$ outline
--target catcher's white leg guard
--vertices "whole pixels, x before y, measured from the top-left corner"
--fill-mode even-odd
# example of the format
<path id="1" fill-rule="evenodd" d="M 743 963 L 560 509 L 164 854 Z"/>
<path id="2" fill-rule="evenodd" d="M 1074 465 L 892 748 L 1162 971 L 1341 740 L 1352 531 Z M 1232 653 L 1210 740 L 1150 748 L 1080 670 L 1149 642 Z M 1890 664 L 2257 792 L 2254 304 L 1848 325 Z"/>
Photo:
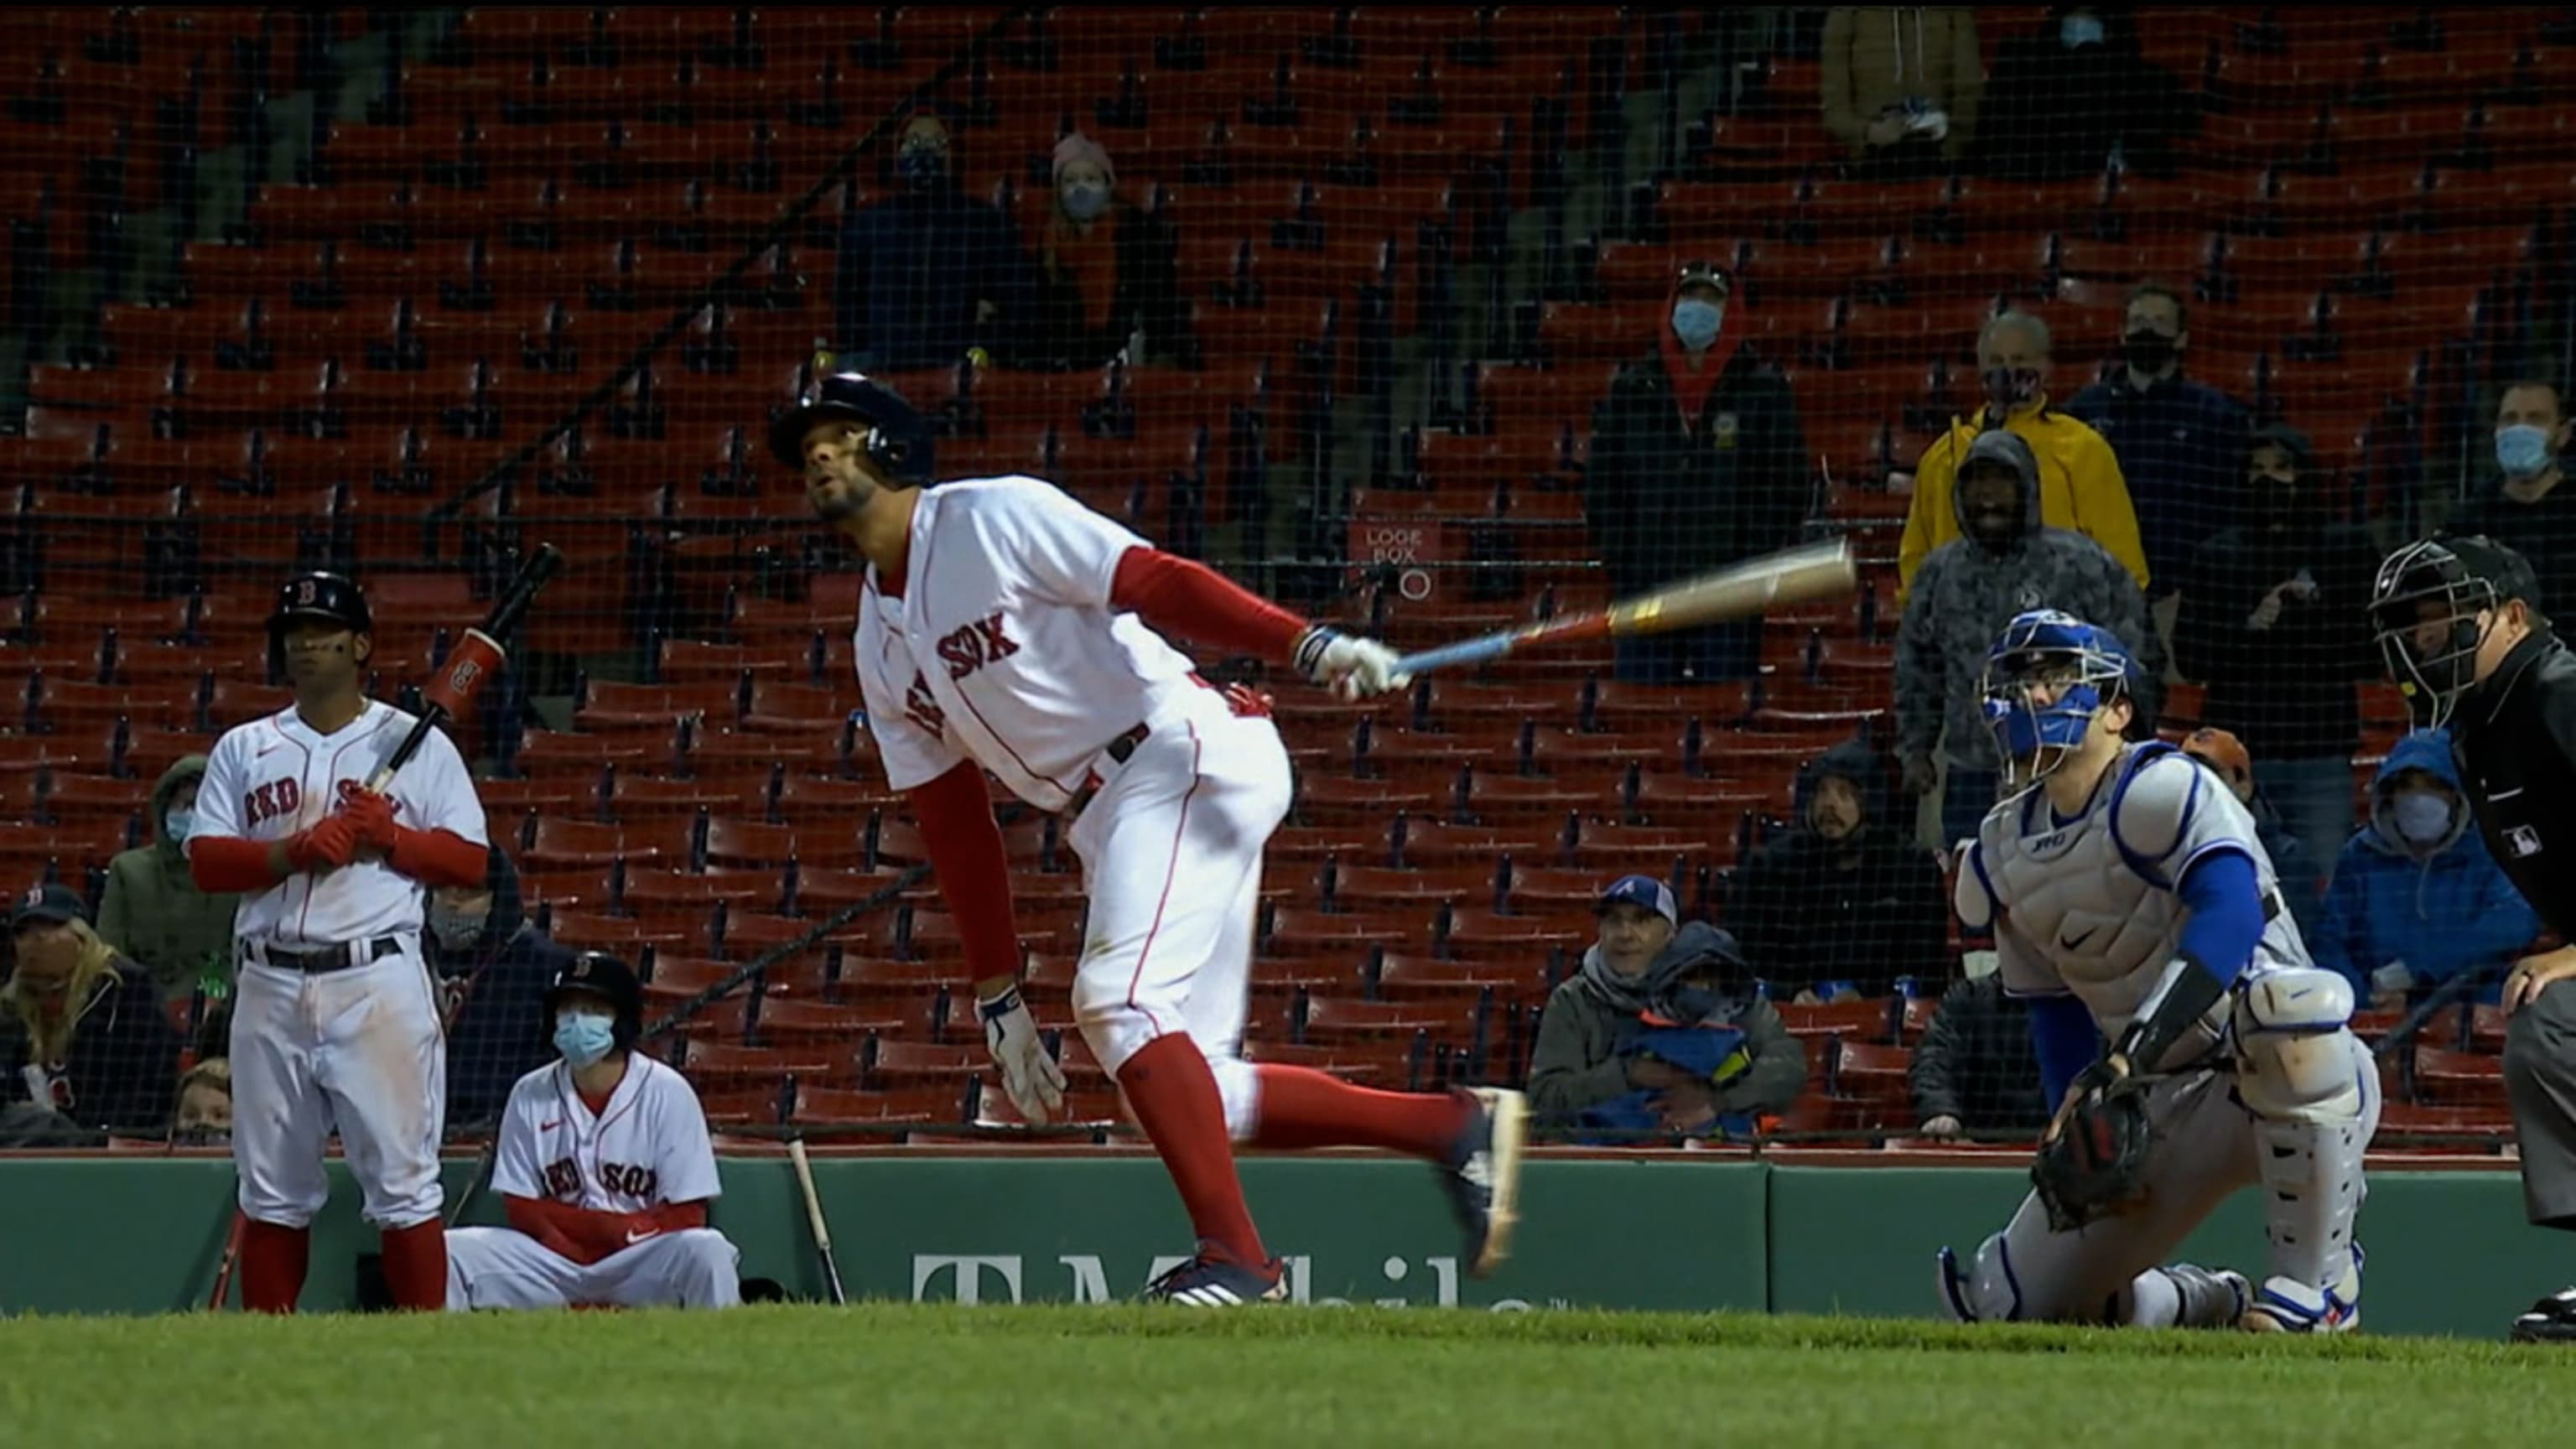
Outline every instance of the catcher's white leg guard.
<path id="1" fill-rule="evenodd" d="M 2362 1156 L 2378 1124 L 2380 1085 L 2368 1052 L 2347 1028 L 2353 1004 L 2350 986 L 2340 975 L 2308 966 L 2265 972 L 2241 986 L 2233 1009 L 2239 1098 L 2254 1115 L 2266 1206 L 2270 1274 L 2245 1317 L 2247 1328 L 2291 1331 L 2344 1330 L 2358 1325 L 2359 1259 L 2352 1228 L 2365 1193 Z"/>
<path id="2" fill-rule="evenodd" d="M 1970 1323 L 2020 1320 L 2023 1310 L 2022 1293 L 2012 1266 L 2005 1232 L 1997 1232 L 1981 1243 L 1969 1268 L 1963 1272 L 1956 1254 L 1947 1246 L 1940 1249 L 1938 1257 L 1941 1297 L 1958 1321 Z"/>
<path id="3" fill-rule="evenodd" d="M 2252 1289 L 2243 1275 L 2229 1270 L 2211 1271 L 2188 1263 L 2174 1263 L 2140 1273 L 2112 1302 L 2107 1316 L 2114 1325 L 2138 1327 L 2234 1328 L 2252 1303 Z"/>

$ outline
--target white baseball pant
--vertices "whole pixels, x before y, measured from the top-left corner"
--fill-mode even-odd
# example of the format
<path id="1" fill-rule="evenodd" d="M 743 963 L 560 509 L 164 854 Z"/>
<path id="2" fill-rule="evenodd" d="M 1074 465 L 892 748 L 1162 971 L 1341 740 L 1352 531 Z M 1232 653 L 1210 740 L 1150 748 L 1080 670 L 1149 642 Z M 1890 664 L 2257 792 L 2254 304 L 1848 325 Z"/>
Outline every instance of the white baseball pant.
<path id="1" fill-rule="evenodd" d="M 239 1178 L 238 1204 L 248 1218 L 285 1227 L 306 1227 L 329 1197 L 324 1152 L 336 1128 L 368 1222 L 387 1228 L 404 1228 L 437 1218 L 443 1201 L 438 1172 L 445 1094 L 445 1044 L 430 976 L 415 935 L 401 935 L 399 951 L 367 963 L 313 976 L 244 959 L 237 972 L 230 1037 L 234 1107 L 232 1146 Z"/>
<path id="2" fill-rule="evenodd" d="M 739 1252 L 721 1232 L 703 1227 L 662 1233 L 587 1266 L 571 1261 L 527 1235 L 507 1226 L 450 1229 L 447 1235 L 449 1310 L 490 1309 L 529 1310 L 577 1306 L 727 1308 L 740 1305 Z"/>
<path id="3" fill-rule="evenodd" d="M 1233 715 L 1211 691 L 1182 717 L 1158 725 L 1083 809 L 1066 838 L 1083 865 L 1090 904 L 1088 934 L 1071 995 L 1077 1020 L 1098 1062 L 1113 1078 L 1128 1058 L 1161 1034 L 1185 1031 L 1206 1055 L 1222 1096 L 1229 1133 L 1246 1140 L 1258 1124 L 1258 1082 L 1254 1068 L 1240 1058 L 1265 843 L 1287 811 L 1291 793 L 1290 762 L 1275 728 L 1266 717 Z"/>

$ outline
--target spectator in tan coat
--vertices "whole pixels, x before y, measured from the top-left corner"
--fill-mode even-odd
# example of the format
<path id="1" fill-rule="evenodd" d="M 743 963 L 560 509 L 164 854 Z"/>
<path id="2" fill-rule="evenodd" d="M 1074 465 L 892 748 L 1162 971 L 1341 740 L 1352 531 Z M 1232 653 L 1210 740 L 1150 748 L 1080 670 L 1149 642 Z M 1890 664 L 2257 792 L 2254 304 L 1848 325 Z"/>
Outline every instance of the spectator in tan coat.
<path id="1" fill-rule="evenodd" d="M 1826 19 L 1820 52 L 1822 104 L 1826 128 L 1867 172 L 1909 172 L 1933 169 L 1971 154 L 1984 82 L 1973 8 L 1965 7 L 1836 7 Z"/>

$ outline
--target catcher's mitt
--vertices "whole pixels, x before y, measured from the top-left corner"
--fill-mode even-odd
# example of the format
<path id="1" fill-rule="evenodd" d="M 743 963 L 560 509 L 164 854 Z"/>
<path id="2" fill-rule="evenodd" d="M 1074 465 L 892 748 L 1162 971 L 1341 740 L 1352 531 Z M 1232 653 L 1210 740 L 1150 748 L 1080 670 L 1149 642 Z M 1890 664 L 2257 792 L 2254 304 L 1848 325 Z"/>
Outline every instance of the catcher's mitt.
<path id="1" fill-rule="evenodd" d="M 2147 1107 L 2147 1080 L 2102 1062 L 2080 1076 L 2074 1097 L 2054 1132 L 2043 1141 L 2031 1169 L 2032 1182 L 2055 1231 L 2070 1232 L 2122 1211 L 2145 1196 L 2145 1169 L 2155 1135 Z"/>

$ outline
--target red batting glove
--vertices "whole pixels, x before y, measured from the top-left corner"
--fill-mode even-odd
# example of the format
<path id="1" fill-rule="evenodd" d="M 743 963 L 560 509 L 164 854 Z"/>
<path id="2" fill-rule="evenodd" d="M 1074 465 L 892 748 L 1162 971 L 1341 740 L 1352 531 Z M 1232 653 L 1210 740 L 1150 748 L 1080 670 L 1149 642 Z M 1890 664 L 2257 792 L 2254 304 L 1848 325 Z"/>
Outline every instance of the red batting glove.
<path id="1" fill-rule="evenodd" d="M 285 849 L 288 862 L 295 871 L 308 872 L 324 867 L 333 868 L 345 867 L 354 857 L 359 840 L 356 823 L 346 814 L 334 814 L 289 840 Z"/>
<path id="2" fill-rule="evenodd" d="M 351 789 L 346 795 L 337 813 L 339 817 L 352 822 L 358 842 L 390 855 L 397 844 L 399 829 L 395 821 L 393 804 L 388 796 L 363 789 Z"/>

